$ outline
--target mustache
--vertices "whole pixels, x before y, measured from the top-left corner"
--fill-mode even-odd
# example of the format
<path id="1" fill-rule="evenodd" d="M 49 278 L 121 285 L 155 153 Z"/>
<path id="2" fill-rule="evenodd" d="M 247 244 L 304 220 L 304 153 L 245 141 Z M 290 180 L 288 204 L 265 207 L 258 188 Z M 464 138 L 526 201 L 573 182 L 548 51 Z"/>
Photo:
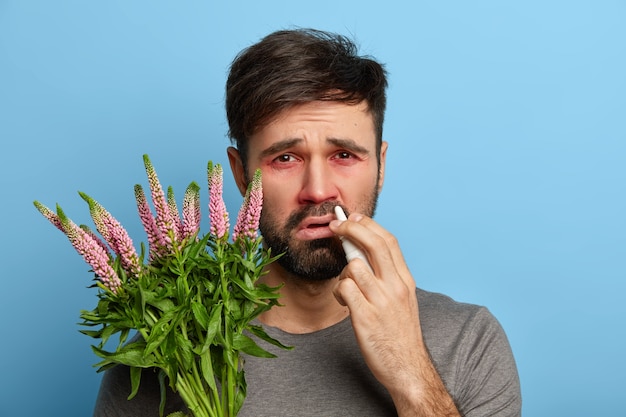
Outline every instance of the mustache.
<path id="1" fill-rule="evenodd" d="M 285 229 L 290 230 L 296 227 L 306 218 L 310 216 L 323 216 L 329 214 L 334 214 L 334 206 L 341 206 L 348 215 L 348 211 L 342 205 L 335 201 L 327 201 L 317 205 L 309 205 L 302 208 L 302 209 L 292 213 L 287 220 Z"/>

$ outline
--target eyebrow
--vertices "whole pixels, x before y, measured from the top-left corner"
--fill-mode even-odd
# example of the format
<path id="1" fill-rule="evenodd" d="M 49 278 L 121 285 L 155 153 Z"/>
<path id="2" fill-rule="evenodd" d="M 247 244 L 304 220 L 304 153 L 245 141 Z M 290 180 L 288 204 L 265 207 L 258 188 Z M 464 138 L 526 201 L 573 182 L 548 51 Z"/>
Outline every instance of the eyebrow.
<path id="1" fill-rule="evenodd" d="M 261 152 L 260 157 L 263 158 L 274 155 L 274 154 L 279 153 L 294 146 L 303 141 L 302 139 L 298 138 L 291 138 L 289 139 L 282 140 L 273 144 Z"/>
<path id="2" fill-rule="evenodd" d="M 370 153 L 369 149 L 360 145 L 351 139 L 332 138 L 328 138 L 326 141 L 338 147 L 344 148 L 358 154 L 364 154 L 366 155 Z"/>
<path id="3" fill-rule="evenodd" d="M 299 138 L 289 138 L 275 143 L 262 151 L 260 156 L 263 158 L 274 155 L 299 144 L 303 142 L 303 139 Z M 333 138 L 328 138 L 326 141 L 338 147 L 347 149 L 355 153 L 368 155 L 371 152 L 366 148 L 360 145 L 351 139 Z"/>

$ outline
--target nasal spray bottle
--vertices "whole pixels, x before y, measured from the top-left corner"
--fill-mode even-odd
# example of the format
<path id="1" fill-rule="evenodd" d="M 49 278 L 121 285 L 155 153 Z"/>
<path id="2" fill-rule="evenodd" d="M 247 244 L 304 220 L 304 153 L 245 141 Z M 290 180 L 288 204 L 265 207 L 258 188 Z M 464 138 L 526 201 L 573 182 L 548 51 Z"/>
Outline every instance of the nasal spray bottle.
<path id="1" fill-rule="evenodd" d="M 347 261 L 349 262 L 353 259 L 359 258 L 363 260 L 368 267 L 372 270 L 371 265 L 370 265 L 366 256 L 360 249 L 349 240 L 342 236 L 339 236 L 340 241 L 341 240 L 343 248 L 345 252 Z M 335 213 L 338 220 L 346 222 L 347 218 L 343 210 L 340 206 L 335 206 Z"/>

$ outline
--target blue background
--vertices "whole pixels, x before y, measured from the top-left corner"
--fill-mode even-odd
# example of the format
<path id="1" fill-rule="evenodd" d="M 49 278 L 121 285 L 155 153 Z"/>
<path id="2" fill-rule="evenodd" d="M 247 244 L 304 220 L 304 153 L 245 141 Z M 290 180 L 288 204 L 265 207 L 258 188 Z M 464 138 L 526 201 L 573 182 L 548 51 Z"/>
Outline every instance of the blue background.
<path id="1" fill-rule="evenodd" d="M 164 185 L 173 185 L 180 198 L 190 180 L 203 184 L 208 159 L 228 165 L 224 149 L 229 144 L 223 106 L 223 87 L 229 63 L 238 51 L 273 30 L 298 26 L 336 31 L 355 37 L 363 50 L 385 62 L 390 74 L 389 105 L 384 138 L 390 142 L 386 182 L 376 219 L 398 236 L 419 287 L 452 295 L 458 300 L 488 305 L 506 329 L 520 368 L 525 416 L 623 416 L 626 333 L 626 7 L 625 1 L 367 1 L 361 0 L 301 2 L 287 1 L 24 1 L 0 0 L 0 94 L 1 268 L 0 416 L 86 416 L 91 414 L 100 379 L 91 366 L 96 360 L 89 347 L 91 340 L 78 333 L 78 311 L 93 308 L 96 298 L 86 266 L 67 241 L 31 205 L 36 199 L 53 208 L 57 201 L 76 222 L 92 224 L 78 189 L 95 197 L 128 228 L 136 242 L 144 240 L 133 199 L 133 184 L 146 184 L 141 157 L 148 152 Z M 233 216 L 241 201 L 226 168 L 226 203 Z"/>

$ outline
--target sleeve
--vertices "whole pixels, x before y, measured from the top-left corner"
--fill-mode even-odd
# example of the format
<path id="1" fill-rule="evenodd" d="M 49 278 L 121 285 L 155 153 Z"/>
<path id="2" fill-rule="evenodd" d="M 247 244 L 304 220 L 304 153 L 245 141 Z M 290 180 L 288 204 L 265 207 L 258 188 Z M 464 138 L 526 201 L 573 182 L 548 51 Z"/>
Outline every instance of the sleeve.
<path id="1" fill-rule="evenodd" d="M 476 313 L 464 331 L 459 351 L 460 355 L 456 370 L 457 376 L 454 396 L 461 415 L 468 417 L 485 417 L 489 416 L 506 417 L 516 417 L 521 416 L 521 394 L 520 383 L 517 368 L 509 342 L 503 329 L 495 317 L 485 308 L 479 308 Z"/>
<path id="2" fill-rule="evenodd" d="M 130 417 L 153 416 L 159 416 L 160 390 L 158 378 L 158 371 L 153 369 L 143 369 L 139 390 L 134 399 L 128 400 L 131 389 L 129 367 L 118 365 L 106 371 L 103 377 L 96 401 L 93 417 Z M 181 398 L 171 391 L 168 386 L 164 416 L 177 411 L 186 411 L 185 405 Z"/>

